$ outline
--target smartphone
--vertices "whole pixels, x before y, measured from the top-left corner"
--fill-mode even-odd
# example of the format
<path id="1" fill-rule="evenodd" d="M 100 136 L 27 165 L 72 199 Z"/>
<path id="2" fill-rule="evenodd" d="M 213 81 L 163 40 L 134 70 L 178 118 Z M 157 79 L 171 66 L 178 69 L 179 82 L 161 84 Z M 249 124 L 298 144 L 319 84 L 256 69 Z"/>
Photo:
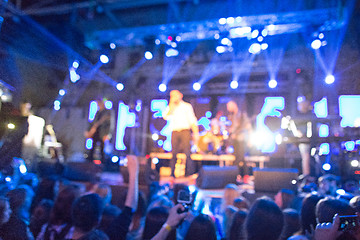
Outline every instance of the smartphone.
<path id="1" fill-rule="evenodd" d="M 343 231 L 353 229 L 358 227 L 359 225 L 359 220 L 357 216 L 358 215 L 347 215 L 345 216 L 339 216 L 340 218 L 340 222 L 339 229 L 337 230 Z"/>
<path id="2" fill-rule="evenodd" d="M 185 190 L 181 190 L 178 192 L 177 201 L 179 203 L 180 203 L 184 205 L 191 205 L 192 201 L 192 196 L 190 192 Z"/>

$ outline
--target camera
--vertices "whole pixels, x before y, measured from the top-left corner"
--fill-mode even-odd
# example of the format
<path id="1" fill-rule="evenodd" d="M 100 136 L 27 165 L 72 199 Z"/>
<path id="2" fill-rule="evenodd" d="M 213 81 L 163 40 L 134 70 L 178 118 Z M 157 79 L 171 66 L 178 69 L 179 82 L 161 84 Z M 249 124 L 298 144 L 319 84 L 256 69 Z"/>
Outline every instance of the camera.
<path id="1" fill-rule="evenodd" d="M 187 190 L 180 190 L 178 193 L 177 198 L 177 202 L 183 205 L 185 209 L 184 211 L 178 209 L 178 213 L 180 213 L 187 212 L 189 209 L 190 204 L 191 206 L 192 200 L 192 194 Z"/>
<path id="2" fill-rule="evenodd" d="M 354 229 L 358 227 L 359 225 L 359 221 L 357 215 L 348 215 L 344 216 L 339 216 L 340 218 L 340 222 L 339 229 L 337 230 L 344 231 Z"/>

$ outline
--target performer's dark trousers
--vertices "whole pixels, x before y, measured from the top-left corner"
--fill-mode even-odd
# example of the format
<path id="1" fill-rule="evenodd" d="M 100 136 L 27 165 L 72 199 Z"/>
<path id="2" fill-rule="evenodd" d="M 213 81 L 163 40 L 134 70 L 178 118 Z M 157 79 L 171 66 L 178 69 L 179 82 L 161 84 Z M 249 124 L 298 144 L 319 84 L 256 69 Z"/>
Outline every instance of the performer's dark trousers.
<path id="1" fill-rule="evenodd" d="M 191 154 L 191 143 L 190 145 L 191 138 L 191 134 L 190 130 L 183 130 L 181 131 L 174 131 L 173 130 L 171 139 L 172 149 L 172 158 L 170 161 L 171 172 L 171 176 L 174 176 L 175 166 L 177 158 L 176 157 L 177 153 L 185 153 L 186 157 L 186 166 L 185 175 L 187 176 L 192 174 L 195 173 L 196 167 L 195 163 L 192 160 L 190 156 Z"/>
<path id="2" fill-rule="evenodd" d="M 249 175 L 249 170 L 247 165 L 245 161 L 245 141 L 241 140 L 234 140 L 233 142 L 234 154 L 235 158 L 234 165 L 239 167 L 239 172 L 241 176 Z"/>
<path id="3" fill-rule="evenodd" d="M 100 144 L 100 159 L 102 163 L 105 163 L 104 145 L 104 143 L 101 138 L 95 135 L 93 138 L 93 146 L 90 150 L 87 159 L 92 162 L 94 159 L 94 155 L 96 147 L 97 149 L 97 144 Z"/>

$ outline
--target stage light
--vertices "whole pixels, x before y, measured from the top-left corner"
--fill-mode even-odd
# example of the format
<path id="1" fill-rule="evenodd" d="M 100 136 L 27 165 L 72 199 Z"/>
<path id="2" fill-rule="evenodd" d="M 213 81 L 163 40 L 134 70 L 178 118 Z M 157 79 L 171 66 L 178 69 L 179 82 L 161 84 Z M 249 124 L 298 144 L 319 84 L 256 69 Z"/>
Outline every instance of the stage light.
<path id="1" fill-rule="evenodd" d="M 227 24 L 233 24 L 235 20 L 233 17 L 228 17 L 226 20 Z"/>
<path id="2" fill-rule="evenodd" d="M 159 147 L 162 147 L 164 143 L 164 141 L 162 140 L 158 140 L 157 144 L 158 144 Z"/>
<path id="3" fill-rule="evenodd" d="M 160 45 L 161 41 L 159 39 L 155 39 L 155 43 L 156 45 Z"/>
<path id="4" fill-rule="evenodd" d="M 191 195 L 192 194 L 196 191 L 196 186 L 194 185 L 190 185 L 189 184 L 188 189 Z"/>
<path id="5" fill-rule="evenodd" d="M 322 155 L 328 155 L 330 152 L 330 147 L 329 143 L 323 143 L 321 144 L 320 144 L 319 149 L 319 153 L 320 157 Z"/>
<path id="6" fill-rule="evenodd" d="M 138 112 L 140 112 L 142 108 L 142 101 L 141 100 L 137 100 L 136 103 L 135 110 Z"/>
<path id="7" fill-rule="evenodd" d="M 57 110 L 61 110 L 60 109 L 61 102 L 59 100 L 55 100 L 54 103 L 54 110 L 59 111 Z"/>
<path id="8" fill-rule="evenodd" d="M 318 35 L 319 39 L 323 39 L 324 38 L 324 34 L 322 33 L 321 33 Z"/>
<path id="9" fill-rule="evenodd" d="M 275 142 L 278 146 L 279 145 L 281 144 L 283 139 L 281 134 L 279 132 L 275 137 Z"/>
<path id="10" fill-rule="evenodd" d="M 343 189 L 337 189 L 336 192 L 338 195 L 345 195 L 346 193 L 347 192 Z"/>
<path id="11" fill-rule="evenodd" d="M 223 46 L 217 46 L 216 49 L 216 51 L 220 54 L 224 53 L 226 50 L 227 49 Z"/>
<path id="12" fill-rule="evenodd" d="M 331 169 L 331 165 L 329 163 L 325 163 L 326 164 L 323 164 L 322 168 L 324 169 L 322 170 L 329 171 Z"/>
<path id="13" fill-rule="evenodd" d="M 172 48 L 176 48 L 177 47 L 177 43 L 176 42 L 172 42 L 171 45 Z"/>
<path id="14" fill-rule="evenodd" d="M 325 83 L 329 84 L 329 85 L 335 82 L 335 77 L 332 75 L 327 75 L 325 79 Z"/>
<path id="15" fill-rule="evenodd" d="M 229 33 L 232 38 L 240 37 L 244 37 L 248 35 L 250 32 L 251 34 L 251 27 L 239 27 L 237 28 L 233 28 L 229 30 Z"/>
<path id="16" fill-rule="evenodd" d="M 105 108 L 109 110 L 112 109 L 113 105 L 112 101 L 107 100 L 106 102 L 105 100 Z"/>
<path id="17" fill-rule="evenodd" d="M 7 182 L 11 182 L 12 181 L 11 177 L 7 176 L 6 178 L 5 176 L 5 181 Z"/>
<path id="18" fill-rule="evenodd" d="M 167 40 L 172 41 L 173 39 L 173 37 L 172 36 L 168 36 Z"/>
<path id="19" fill-rule="evenodd" d="M 359 161 L 355 159 L 350 162 L 350 163 L 352 167 L 358 167 L 359 165 Z"/>
<path id="20" fill-rule="evenodd" d="M 103 54 L 102 54 L 99 59 L 100 59 L 101 63 L 106 64 L 110 61 L 109 60 L 108 56 L 107 56 Z"/>
<path id="21" fill-rule="evenodd" d="M 242 21 L 242 17 L 239 16 L 235 18 L 235 21 L 239 23 L 240 22 Z"/>
<path id="22" fill-rule="evenodd" d="M 149 51 L 146 51 L 144 55 L 145 59 L 150 60 L 153 58 L 153 54 Z"/>
<path id="23" fill-rule="evenodd" d="M 75 60 L 72 65 L 73 68 L 76 69 L 79 67 L 79 62 L 76 60 Z"/>
<path id="24" fill-rule="evenodd" d="M 116 44 L 114 43 L 110 43 L 110 45 L 109 45 L 111 49 L 115 49 L 116 48 Z"/>
<path id="25" fill-rule="evenodd" d="M 264 50 L 266 50 L 268 48 L 268 44 L 266 43 L 262 43 L 261 45 L 261 49 Z"/>
<path id="26" fill-rule="evenodd" d="M 199 91 L 201 88 L 201 84 L 197 82 L 196 81 L 193 85 L 193 89 L 196 91 Z"/>
<path id="27" fill-rule="evenodd" d="M 15 125 L 16 124 L 10 123 L 7 125 L 8 129 L 15 129 Z"/>
<path id="28" fill-rule="evenodd" d="M 294 185 L 298 184 L 296 183 L 298 182 L 294 179 L 290 182 Z"/>
<path id="29" fill-rule="evenodd" d="M 223 38 L 221 41 L 221 44 L 225 45 L 229 45 L 230 46 L 231 45 L 231 41 L 227 38 Z"/>
<path id="30" fill-rule="evenodd" d="M 261 42 L 265 39 L 261 36 L 260 36 L 257 38 L 258 42 Z"/>
<path id="31" fill-rule="evenodd" d="M 179 51 L 175 49 L 171 48 L 169 48 L 165 53 L 166 57 L 175 57 L 179 55 Z"/>
<path id="32" fill-rule="evenodd" d="M 116 88 L 118 91 L 122 91 L 124 89 L 124 85 L 121 83 L 117 83 Z"/>
<path id="33" fill-rule="evenodd" d="M 159 163 L 159 159 L 155 157 L 156 158 L 152 158 L 152 163 L 156 165 L 157 164 Z"/>
<path id="34" fill-rule="evenodd" d="M 261 33 L 262 36 L 265 37 L 268 35 L 268 30 L 267 29 L 263 29 Z"/>
<path id="35" fill-rule="evenodd" d="M 226 18 L 220 18 L 219 20 L 219 24 L 223 25 L 226 24 L 227 21 Z"/>
<path id="36" fill-rule="evenodd" d="M 117 163 L 119 161 L 119 157 L 115 155 L 111 158 L 111 160 L 113 163 Z"/>
<path id="37" fill-rule="evenodd" d="M 271 24 L 272 25 L 269 25 L 265 28 L 269 31 L 274 31 L 276 27 L 275 25 Z"/>
<path id="38" fill-rule="evenodd" d="M 257 38 L 259 34 L 259 30 L 256 29 L 252 31 L 251 36 L 253 38 Z"/>
<path id="39" fill-rule="evenodd" d="M 354 150 L 355 148 L 355 141 L 348 141 L 344 143 L 344 144 L 346 151 L 350 151 L 349 152 Z"/>
<path id="40" fill-rule="evenodd" d="M 76 69 L 71 68 L 69 72 L 70 76 L 70 81 L 73 83 L 78 82 L 76 81 L 80 80 L 80 75 L 77 74 L 75 70 Z"/>
<path id="41" fill-rule="evenodd" d="M 218 40 L 220 37 L 221 36 L 217 33 L 214 35 L 214 39 Z"/>
<path id="42" fill-rule="evenodd" d="M 168 89 L 167 88 L 166 84 L 162 83 L 161 83 L 158 88 L 160 92 L 164 92 Z"/>
<path id="43" fill-rule="evenodd" d="M 178 42 L 182 41 L 181 40 L 181 36 L 176 36 L 175 40 Z"/>
<path id="44" fill-rule="evenodd" d="M 159 135 L 157 133 L 153 133 L 155 134 L 152 134 L 152 140 L 157 141 L 159 139 Z"/>
<path id="45" fill-rule="evenodd" d="M 25 164 L 22 163 L 19 167 L 19 169 L 20 173 L 24 174 L 27 173 L 27 166 L 26 168 Z"/>
<path id="46" fill-rule="evenodd" d="M 319 39 L 314 40 L 311 44 L 311 47 L 315 50 L 320 48 L 322 43 L 321 42 Z"/>
<path id="47" fill-rule="evenodd" d="M 64 89 L 60 89 L 59 91 L 59 95 L 62 96 L 63 96 L 67 93 L 66 92 Z"/>
<path id="48" fill-rule="evenodd" d="M 251 45 L 249 49 L 249 52 L 253 54 L 256 54 L 260 52 L 261 50 L 261 45 L 258 43 L 255 43 L 251 44 Z"/>
<path id="49" fill-rule="evenodd" d="M 230 82 L 230 86 L 233 90 L 234 89 L 238 88 L 238 81 L 233 80 Z"/>
<path id="50" fill-rule="evenodd" d="M 207 118 L 211 118 L 212 114 L 211 111 L 207 111 L 205 114 L 205 115 Z"/>
<path id="51" fill-rule="evenodd" d="M 273 88 L 272 89 L 277 87 L 278 84 L 276 80 L 275 79 L 271 79 L 268 83 L 269 88 Z"/>

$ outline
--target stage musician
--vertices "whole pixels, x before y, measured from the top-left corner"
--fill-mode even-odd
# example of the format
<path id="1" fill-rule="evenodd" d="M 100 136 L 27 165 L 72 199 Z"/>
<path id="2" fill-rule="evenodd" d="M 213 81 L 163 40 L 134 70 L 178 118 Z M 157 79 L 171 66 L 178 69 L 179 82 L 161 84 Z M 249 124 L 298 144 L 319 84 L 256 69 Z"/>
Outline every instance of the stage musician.
<path id="1" fill-rule="evenodd" d="M 163 115 L 164 119 L 169 121 L 170 127 L 172 131 L 171 141 L 172 147 L 172 158 L 170 162 L 171 172 L 171 176 L 175 177 L 174 173 L 176 161 L 176 155 L 181 152 L 185 153 L 186 157 L 186 166 L 185 175 L 190 175 L 196 173 L 196 166 L 190 157 L 191 153 L 191 130 L 192 134 L 193 143 L 197 146 L 199 138 L 199 132 L 197 124 L 197 119 L 194 113 L 193 108 L 191 104 L 183 101 L 183 95 L 180 91 L 176 90 L 172 90 L 170 93 L 170 98 L 169 105 Z"/>
<path id="2" fill-rule="evenodd" d="M 234 150 L 235 159 L 234 164 L 235 166 L 239 166 L 240 174 L 244 179 L 248 177 L 249 171 L 244 158 L 245 153 L 246 137 L 252 130 L 251 122 L 246 112 L 239 109 L 238 104 L 232 100 L 227 103 L 228 118 L 231 123 L 229 130 L 229 136 L 230 144 L 233 146 Z"/>
<path id="3" fill-rule="evenodd" d="M 98 108 L 98 110 L 93 121 L 89 125 L 88 131 L 84 134 L 86 138 L 93 138 L 93 146 L 89 152 L 87 158 L 90 162 L 94 160 L 94 155 L 97 144 L 99 144 L 100 148 L 100 156 L 102 163 L 106 163 L 105 160 L 105 156 L 104 149 L 105 143 L 109 143 L 111 139 L 114 128 L 114 119 L 112 111 L 105 108 L 105 100 L 97 97 L 96 101 Z"/>

